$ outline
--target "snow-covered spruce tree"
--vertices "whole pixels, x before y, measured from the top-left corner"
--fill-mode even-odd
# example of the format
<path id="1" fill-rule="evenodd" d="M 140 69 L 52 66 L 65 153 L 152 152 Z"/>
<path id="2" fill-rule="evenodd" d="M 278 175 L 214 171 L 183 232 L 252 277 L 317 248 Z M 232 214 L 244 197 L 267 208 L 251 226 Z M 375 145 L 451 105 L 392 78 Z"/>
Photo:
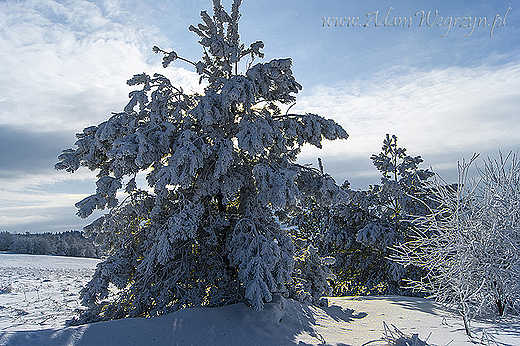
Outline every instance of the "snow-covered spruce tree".
<path id="1" fill-rule="evenodd" d="M 332 140 L 349 136 L 336 122 L 311 114 L 281 114 L 279 105 L 295 103 L 295 95 L 301 88 L 292 75 L 290 58 L 251 65 L 256 57 L 263 57 L 261 40 L 247 47 L 240 43 L 238 28 L 240 0 L 234 0 L 229 15 L 218 0 L 213 0 L 213 16 L 201 11 L 202 23 L 188 28 L 199 36 L 204 53 L 200 61 L 194 62 L 156 47 L 153 51 L 163 54 L 164 68 L 177 59 L 192 64 L 207 83 L 204 94 L 186 94 L 161 75 L 138 74 L 127 83 L 141 88 L 130 93 L 130 101 L 123 111 L 96 126 L 87 127 L 77 135 L 77 149 L 64 149 L 55 168 L 73 172 L 82 166 L 98 173 L 96 193 L 77 203 L 78 215 L 85 218 L 95 210 L 108 208 L 109 212 L 84 228 L 111 249 L 110 255 L 98 266 L 92 279 L 81 293 L 82 302 L 89 308 L 79 319 L 79 323 L 117 318 L 158 315 L 186 307 L 216 306 L 243 301 L 258 309 L 271 300 L 273 294 L 287 292 L 294 266 L 294 251 L 292 240 L 275 220 L 274 212 L 294 205 L 303 193 L 316 193 L 333 198 L 334 189 L 323 176 L 295 163 L 296 157 L 305 142 L 321 148 L 322 138 Z M 151 190 L 138 189 L 136 177 L 142 171 Z M 239 74 L 238 63 L 245 58 L 251 59 L 247 70 Z M 120 290 L 109 300 L 110 283 Z M 120 203 L 116 195 L 122 189 L 128 196 Z"/>
<path id="2" fill-rule="evenodd" d="M 420 156 L 413 157 L 408 155 L 405 148 L 397 147 L 397 137 L 386 135 L 381 152 L 371 156 L 374 166 L 381 172 L 381 184 L 370 186 L 368 190 L 351 190 L 347 181 L 342 186 L 349 198 L 329 207 L 324 207 L 313 198 L 308 198 L 304 209 L 293 219 L 301 238 L 305 238 L 318 249 L 319 254 L 323 256 L 333 256 L 337 260 L 331 270 L 336 277 L 334 284 L 334 295 L 407 294 L 414 294 L 411 290 L 403 291 L 401 287 L 403 278 L 418 278 L 419 272 L 417 267 L 405 267 L 388 259 L 391 246 L 410 240 L 412 215 L 428 215 L 429 192 L 426 188 L 428 180 L 434 174 L 430 171 L 418 167 L 423 161 Z"/>
<path id="3" fill-rule="evenodd" d="M 459 175 L 458 184 L 448 185 L 439 177 L 432 188 L 437 206 L 429 216 L 417 218 L 417 233 L 415 239 L 396 248 L 395 258 L 405 265 L 411 264 L 422 267 L 427 270 L 427 275 L 419 280 L 409 283 L 412 288 L 427 292 L 438 301 L 456 309 L 461 313 L 465 324 L 466 333 L 471 337 L 470 324 L 472 317 L 489 315 L 502 316 L 508 312 L 519 313 L 520 306 L 520 162 L 516 156 L 510 153 L 504 160 L 501 154 L 498 160 L 486 159 L 483 168 L 478 170 L 479 177 L 474 179 L 468 178 L 469 170 L 476 159 L 477 155 L 467 162 L 463 160 L 459 165 Z"/>

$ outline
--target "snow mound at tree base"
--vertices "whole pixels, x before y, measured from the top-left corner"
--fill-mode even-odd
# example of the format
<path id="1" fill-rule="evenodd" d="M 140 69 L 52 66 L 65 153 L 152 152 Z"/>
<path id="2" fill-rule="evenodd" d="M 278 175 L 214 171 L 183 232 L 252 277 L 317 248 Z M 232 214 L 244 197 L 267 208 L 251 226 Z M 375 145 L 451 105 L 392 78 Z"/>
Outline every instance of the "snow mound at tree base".
<path id="1" fill-rule="evenodd" d="M 0 334 L 0 345 L 58 345 L 177 345 L 293 345 L 305 340 L 304 344 L 319 344 L 323 341 L 313 328 L 319 308 L 274 296 L 273 302 L 265 304 L 264 310 L 258 312 L 242 303 L 218 308 L 200 308 L 186 309 L 160 317 L 148 318 L 125 319 L 64 328 L 57 330 L 23 331 Z"/>
<path id="2" fill-rule="evenodd" d="M 425 299 L 389 296 L 391 297 L 360 297 L 328 298 L 328 306 L 318 307 L 276 297 L 260 313 L 242 304 L 237 304 L 219 308 L 202 308 L 186 309 L 160 317 L 118 320 L 52 330 L 25 331 L 0 333 L 0 345 L 10 346 L 19 345 L 44 346 L 129 345 L 321 345 L 359 346 L 371 341 L 381 339 L 384 335 L 383 322 L 393 325 L 407 335 L 418 334 L 421 340 L 425 340 L 429 334 L 428 345 L 445 345 L 451 341 L 453 345 L 473 345 L 464 334 L 461 320 L 444 313 L 433 303 Z M 493 325 L 474 322 L 474 334 L 480 338 L 486 336 L 500 342 L 511 345 L 520 345 L 520 323 L 516 321 L 503 325 Z M 383 345 L 383 343 L 370 343 L 370 345 Z"/>

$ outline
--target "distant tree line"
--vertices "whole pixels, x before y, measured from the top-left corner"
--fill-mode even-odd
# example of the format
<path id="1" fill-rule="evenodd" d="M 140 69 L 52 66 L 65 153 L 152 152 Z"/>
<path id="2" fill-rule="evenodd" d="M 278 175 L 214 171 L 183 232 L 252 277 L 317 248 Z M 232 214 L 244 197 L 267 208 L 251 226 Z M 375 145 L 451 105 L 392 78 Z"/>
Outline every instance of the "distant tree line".
<path id="1" fill-rule="evenodd" d="M 68 231 L 57 233 L 34 233 L 26 232 L 22 234 L 13 234 L 7 231 L 4 231 L 0 233 L 0 251 L 8 251 L 12 253 L 25 254 L 53 255 L 62 256 L 97 258 L 102 257 L 103 253 L 99 246 L 95 245 L 92 238 L 86 238 L 82 232 L 78 231 Z"/>

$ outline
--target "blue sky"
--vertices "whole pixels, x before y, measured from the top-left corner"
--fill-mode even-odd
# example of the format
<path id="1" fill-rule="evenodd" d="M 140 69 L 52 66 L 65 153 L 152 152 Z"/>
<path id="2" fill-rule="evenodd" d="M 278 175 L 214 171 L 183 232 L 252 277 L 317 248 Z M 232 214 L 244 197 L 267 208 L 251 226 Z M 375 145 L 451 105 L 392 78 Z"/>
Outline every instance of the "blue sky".
<path id="1" fill-rule="evenodd" d="M 304 87 L 291 111 L 316 113 L 339 122 L 351 136 L 347 141 L 325 143 L 323 150 L 305 148 L 299 161 L 316 163 L 316 157 L 323 157 L 325 168 L 340 184 L 347 178 L 354 188 L 366 189 L 369 184 L 379 183 L 379 176 L 368 157 L 379 152 L 385 133 L 396 134 L 411 155 L 422 155 L 425 168 L 430 166 L 448 181 L 455 181 L 457 161 L 478 152 L 485 156 L 520 149 L 520 4 L 514 1 L 340 1 L 324 0 L 250 1 L 244 0 L 240 28 L 243 43 L 264 40 L 266 60 L 289 57 L 293 59 L 295 77 Z M 199 12 L 206 8 L 211 14 L 211 2 L 207 0 L 141 1 L 34 0 L 0 1 L 0 179 L 0 230 L 41 232 L 81 229 L 88 221 L 76 217 L 74 203 L 95 191 L 95 176 L 84 169 L 72 174 L 52 170 L 60 150 L 73 146 L 75 133 L 107 119 L 111 112 L 122 110 L 132 89 L 124 82 L 134 74 L 161 72 L 186 90 L 202 90 L 197 76 L 189 66 L 179 62 L 165 70 L 161 66 L 161 58 L 150 51 L 153 45 L 175 50 L 184 57 L 197 61 L 202 54 L 196 35 L 188 31 L 188 25 L 200 22 Z M 407 24 L 392 25 L 405 17 Z M 232 0 L 227 0 L 222 3 L 229 10 Z"/>

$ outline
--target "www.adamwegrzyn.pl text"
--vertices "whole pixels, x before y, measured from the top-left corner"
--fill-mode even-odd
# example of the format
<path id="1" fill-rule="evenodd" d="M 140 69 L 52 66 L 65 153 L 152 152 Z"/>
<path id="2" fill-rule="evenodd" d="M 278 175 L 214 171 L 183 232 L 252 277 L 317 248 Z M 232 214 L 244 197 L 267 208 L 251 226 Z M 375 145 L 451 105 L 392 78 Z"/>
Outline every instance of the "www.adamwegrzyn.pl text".
<path id="1" fill-rule="evenodd" d="M 467 32 L 462 35 L 466 37 L 471 36 L 476 28 L 489 28 L 490 32 L 490 37 L 492 37 L 495 29 L 502 26 L 505 26 L 507 14 L 512 8 L 508 7 L 503 17 L 498 14 L 494 16 L 493 20 L 488 20 L 488 17 L 466 16 L 440 16 L 438 10 L 426 12 L 422 10 L 415 13 L 414 16 L 418 21 L 418 27 L 424 26 L 431 27 L 443 27 L 445 30 L 443 35 L 439 34 L 439 36 L 444 37 L 449 33 L 451 28 L 467 28 Z M 390 7 L 385 16 L 379 18 L 379 10 L 372 12 L 366 14 L 366 20 L 360 20 L 360 17 L 322 17 L 322 26 L 333 27 L 392 27 L 412 27 L 413 17 L 401 17 L 390 15 L 394 7 Z"/>

